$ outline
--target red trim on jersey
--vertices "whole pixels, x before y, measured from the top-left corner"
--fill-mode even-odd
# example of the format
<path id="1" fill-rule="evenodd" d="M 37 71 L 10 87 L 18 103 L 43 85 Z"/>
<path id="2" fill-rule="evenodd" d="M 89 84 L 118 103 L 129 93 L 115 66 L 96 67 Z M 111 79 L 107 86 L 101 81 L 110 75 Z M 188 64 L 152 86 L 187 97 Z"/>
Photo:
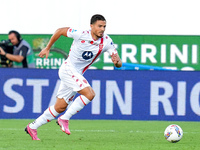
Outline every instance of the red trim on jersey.
<path id="1" fill-rule="evenodd" d="M 80 98 L 84 105 L 86 106 L 86 104 L 83 100 L 81 96 L 80 97 Z"/>
<path id="2" fill-rule="evenodd" d="M 84 73 L 89 67 L 97 58 L 101 53 L 101 52 L 103 48 L 103 38 L 101 38 L 101 41 L 99 45 L 99 50 L 96 56 L 89 65 L 88 65 L 83 69 L 82 73 Z"/>
<path id="3" fill-rule="evenodd" d="M 56 117 L 52 112 L 50 109 L 50 108 L 49 106 L 49 111 L 54 118 Z"/>

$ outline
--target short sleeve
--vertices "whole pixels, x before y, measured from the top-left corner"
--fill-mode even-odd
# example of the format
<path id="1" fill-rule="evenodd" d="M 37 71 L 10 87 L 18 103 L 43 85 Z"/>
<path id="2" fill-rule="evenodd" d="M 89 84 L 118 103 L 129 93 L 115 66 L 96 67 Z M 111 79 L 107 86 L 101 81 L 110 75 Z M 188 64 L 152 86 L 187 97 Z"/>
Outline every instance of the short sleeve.
<path id="1" fill-rule="evenodd" d="M 114 54 L 118 53 L 111 38 L 109 38 L 108 41 L 107 45 L 105 47 L 106 51 L 110 54 L 108 55 L 112 55 L 113 52 Z"/>
<path id="2" fill-rule="evenodd" d="M 67 37 L 73 38 L 74 40 L 78 40 L 83 32 L 83 31 L 78 30 L 71 28 L 69 28 L 67 32 Z"/>
<path id="3" fill-rule="evenodd" d="M 27 55 L 28 49 L 29 48 L 23 45 L 20 49 L 19 55 L 20 55 L 24 57 L 28 56 Z"/>

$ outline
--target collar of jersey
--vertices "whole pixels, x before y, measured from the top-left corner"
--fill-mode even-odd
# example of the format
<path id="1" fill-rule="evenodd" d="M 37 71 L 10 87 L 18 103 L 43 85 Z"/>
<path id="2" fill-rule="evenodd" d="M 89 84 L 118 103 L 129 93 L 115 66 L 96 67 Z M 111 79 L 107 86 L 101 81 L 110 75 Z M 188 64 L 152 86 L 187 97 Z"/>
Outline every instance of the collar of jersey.
<path id="1" fill-rule="evenodd" d="M 93 41 L 94 43 L 92 44 L 97 45 L 99 45 L 101 41 L 101 38 L 100 38 L 97 40 L 93 39 L 92 35 L 91 34 L 91 30 L 89 30 L 90 39 L 91 39 L 89 42 Z"/>

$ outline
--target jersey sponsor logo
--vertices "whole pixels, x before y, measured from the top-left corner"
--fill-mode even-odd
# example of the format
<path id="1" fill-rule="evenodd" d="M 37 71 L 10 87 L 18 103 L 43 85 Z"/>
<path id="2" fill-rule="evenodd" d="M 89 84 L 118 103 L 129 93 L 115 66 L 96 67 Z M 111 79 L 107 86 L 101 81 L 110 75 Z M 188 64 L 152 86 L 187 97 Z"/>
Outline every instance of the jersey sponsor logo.
<path id="1" fill-rule="evenodd" d="M 90 51 L 84 51 L 82 55 L 83 59 L 87 60 L 92 58 L 93 57 L 93 53 Z"/>

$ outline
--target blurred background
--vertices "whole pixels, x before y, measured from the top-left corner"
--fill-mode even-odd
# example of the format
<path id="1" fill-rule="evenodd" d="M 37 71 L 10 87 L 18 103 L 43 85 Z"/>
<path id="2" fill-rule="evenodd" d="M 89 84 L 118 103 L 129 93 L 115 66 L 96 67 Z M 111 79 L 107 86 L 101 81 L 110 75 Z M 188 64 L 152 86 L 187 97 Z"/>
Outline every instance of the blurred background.
<path id="1" fill-rule="evenodd" d="M 110 1 L 104 0 L 99 1 L 97 0 L 56 0 L 37 0 L 33 1 L 19 0 L 0 0 L 1 6 L 0 12 L 1 14 L 1 23 L 0 34 L 7 34 L 12 28 L 18 31 L 22 34 L 52 34 L 58 27 L 72 26 L 75 28 L 80 28 L 85 29 L 89 28 L 90 17 L 94 14 L 99 13 L 105 16 L 107 20 L 107 34 L 127 34 L 133 34 L 168 35 L 200 35 L 199 27 L 200 23 L 198 15 L 200 11 L 198 6 L 200 1 L 196 0 L 138 0 L 108 0 Z"/>
<path id="2" fill-rule="evenodd" d="M 91 66 L 85 75 L 97 94 L 94 101 L 84 110 L 82 114 L 77 114 L 74 118 L 81 119 L 116 119 L 139 120 L 167 120 L 198 121 L 200 113 L 199 98 L 200 86 L 199 82 L 200 78 L 199 70 L 200 70 L 199 46 L 200 42 L 200 23 L 199 16 L 200 12 L 198 0 L 106 0 L 55 0 L 36 0 L 32 1 L 20 0 L 0 0 L 1 10 L 0 41 L 8 40 L 8 32 L 11 30 L 17 30 L 21 35 L 31 46 L 34 53 L 35 69 L 18 69 L 1 66 L 0 71 L 0 108 L 0 118 L 35 118 L 44 111 L 46 107 L 54 103 L 56 93 L 59 83 L 59 79 L 57 73 L 59 67 L 67 57 L 72 41 L 70 38 L 61 37 L 52 47 L 51 52 L 48 59 L 43 59 L 38 57 L 38 53 L 45 47 L 51 36 L 57 28 L 64 27 L 70 27 L 87 30 L 90 26 L 90 19 L 93 14 L 101 14 L 106 18 L 107 22 L 106 33 L 110 35 L 123 62 L 123 66 L 118 69 L 114 68 L 109 55 L 105 53 Z M 47 95 L 45 92 L 52 93 Z"/>

